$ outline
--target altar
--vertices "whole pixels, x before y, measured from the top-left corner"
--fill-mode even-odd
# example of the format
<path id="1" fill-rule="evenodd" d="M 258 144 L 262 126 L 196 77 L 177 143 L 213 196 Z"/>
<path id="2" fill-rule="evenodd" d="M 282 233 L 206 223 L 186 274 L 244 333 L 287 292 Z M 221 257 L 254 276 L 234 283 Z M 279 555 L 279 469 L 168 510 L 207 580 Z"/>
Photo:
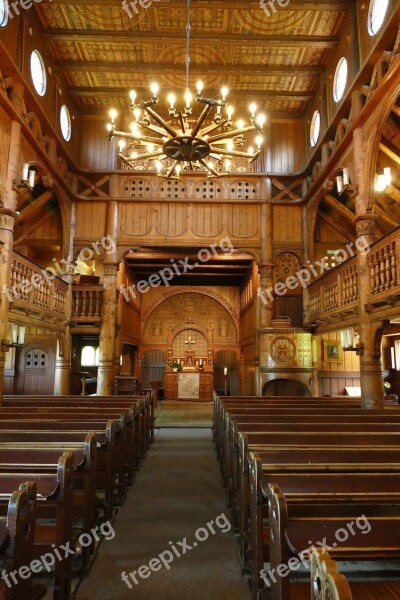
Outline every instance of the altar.
<path id="1" fill-rule="evenodd" d="M 168 367 L 165 372 L 164 387 L 164 397 L 170 399 L 177 399 L 199 401 L 212 401 L 213 397 L 213 372 L 211 368 L 209 372 L 205 370 L 201 371 L 175 372 Z"/>
<path id="2" fill-rule="evenodd" d="M 198 400 L 200 396 L 200 373 L 186 372 L 178 373 L 178 399 L 191 399 Z"/>

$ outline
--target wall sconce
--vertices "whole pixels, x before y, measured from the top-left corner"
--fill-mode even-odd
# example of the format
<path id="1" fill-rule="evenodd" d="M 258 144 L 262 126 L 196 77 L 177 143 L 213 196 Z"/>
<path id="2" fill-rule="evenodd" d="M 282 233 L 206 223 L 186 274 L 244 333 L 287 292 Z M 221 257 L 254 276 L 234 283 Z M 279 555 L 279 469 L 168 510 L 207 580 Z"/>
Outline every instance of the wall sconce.
<path id="1" fill-rule="evenodd" d="M 340 332 L 341 336 L 341 345 L 343 351 L 354 351 L 359 356 L 364 354 L 364 344 L 359 343 L 354 346 L 353 335 L 353 331 L 351 327 Z"/>
<path id="2" fill-rule="evenodd" d="M 36 171 L 32 168 L 30 168 L 30 163 L 23 163 L 23 169 L 22 173 L 21 182 L 19 183 L 15 180 L 13 181 L 14 185 L 13 190 L 17 190 L 21 188 L 32 189 L 34 188 L 35 184 Z"/>
<path id="3" fill-rule="evenodd" d="M 354 186 L 350 184 L 348 168 L 343 168 L 342 171 L 342 175 L 340 175 L 336 176 L 336 185 L 338 194 L 341 195 L 345 193 L 349 192 L 353 193 L 355 191 L 355 187 Z"/>
<path id="4" fill-rule="evenodd" d="M 20 348 L 24 345 L 25 335 L 25 326 L 20 326 L 16 324 L 12 323 L 11 326 L 11 343 L 4 339 L 1 340 L 1 352 L 3 353 L 7 352 L 11 348 Z"/>
<path id="5" fill-rule="evenodd" d="M 386 167 L 383 171 L 383 174 L 380 174 L 376 176 L 375 185 L 375 191 L 378 192 L 383 192 L 390 184 L 391 186 L 391 171 L 390 167 Z"/>

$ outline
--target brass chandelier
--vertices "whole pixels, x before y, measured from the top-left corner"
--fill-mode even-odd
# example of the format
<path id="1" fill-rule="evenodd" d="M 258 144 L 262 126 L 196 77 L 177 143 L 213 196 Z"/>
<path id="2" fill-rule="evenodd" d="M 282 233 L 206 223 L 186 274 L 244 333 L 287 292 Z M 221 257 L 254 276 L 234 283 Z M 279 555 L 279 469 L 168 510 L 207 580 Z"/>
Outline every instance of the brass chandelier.
<path id="1" fill-rule="evenodd" d="M 156 169 L 158 175 L 170 179 L 178 179 L 183 170 L 188 171 L 205 170 L 209 177 L 219 177 L 228 174 L 233 159 L 247 159 L 249 164 L 254 162 L 260 154 L 266 117 L 262 114 L 256 115 L 257 107 L 255 103 L 250 104 L 250 124 L 246 125 L 241 119 L 234 127 L 232 119 L 234 108 L 227 102 L 228 88 L 224 86 L 221 90 L 221 99 L 206 98 L 202 94 L 204 83 L 197 81 L 195 101 L 204 107 L 198 117 L 192 119 L 192 105 L 193 97 L 189 87 L 190 4 L 190 0 L 187 0 L 186 47 L 186 89 L 184 94 L 185 106 L 179 111 L 175 106 L 176 98 L 175 94 L 169 94 L 168 121 L 161 116 L 152 108 L 159 103 L 159 87 L 157 83 L 151 83 L 151 99 L 137 103 L 137 94 L 133 89 L 130 93 L 131 103 L 129 107 L 134 116 L 129 132 L 117 131 L 116 126 L 117 113 L 113 108 L 110 112 L 111 121 L 107 127 L 110 142 L 114 137 L 119 139 L 119 157 L 128 167 L 135 168 L 140 161 L 146 161 Z M 244 148 L 246 133 L 257 132 L 255 140 L 256 148 L 252 147 Z M 211 123 L 205 124 L 208 117 Z M 214 116 L 209 114 L 214 110 Z"/>

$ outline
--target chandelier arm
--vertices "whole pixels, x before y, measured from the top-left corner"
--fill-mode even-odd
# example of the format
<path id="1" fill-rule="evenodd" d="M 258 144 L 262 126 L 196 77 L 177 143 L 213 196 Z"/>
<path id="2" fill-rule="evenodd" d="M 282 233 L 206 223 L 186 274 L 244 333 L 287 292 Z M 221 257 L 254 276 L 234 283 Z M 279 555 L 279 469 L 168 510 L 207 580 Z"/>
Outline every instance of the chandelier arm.
<path id="1" fill-rule="evenodd" d="M 242 151 L 236 151 L 234 150 L 230 151 L 226 149 L 221 148 L 217 150 L 218 149 L 212 148 L 212 150 L 216 151 L 220 154 L 225 156 L 240 157 L 246 158 L 253 159 L 255 155 L 254 154 L 250 154 L 246 152 Z"/>
<path id="2" fill-rule="evenodd" d="M 152 143 L 158 146 L 162 146 L 163 145 L 163 141 L 159 138 L 148 136 L 143 136 L 139 138 L 134 138 L 137 140 L 144 143 L 144 144 L 151 143 Z"/>
<path id="3" fill-rule="evenodd" d="M 184 122 L 183 116 L 181 110 L 179 113 L 179 118 L 181 126 L 182 132 L 184 134 L 186 133 L 185 120 Z"/>
<path id="4" fill-rule="evenodd" d="M 167 172 L 167 178 L 170 178 L 174 172 L 178 163 L 176 160 Z"/>
<path id="5" fill-rule="evenodd" d="M 197 133 L 200 131 L 201 127 L 208 115 L 212 107 L 210 105 L 206 105 L 204 108 L 197 121 L 191 132 L 191 137 L 196 137 Z"/>
<path id="6" fill-rule="evenodd" d="M 231 131 L 223 133 L 211 137 L 206 140 L 210 143 L 223 139 L 227 137 L 231 137 L 237 135 L 243 134 L 251 131 L 255 131 L 255 127 L 252 125 L 248 125 L 250 126 L 245 127 L 242 129 L 231 130 Z"/>
<path id="7" fill-rule="evenodd" d="M 153 117 L 154 120 L 166 130 L 173 138 L 177 137 L 177 134 L 175 130 L 161 117 L 154 111 L 149 107 L 146 107 L 146 111 L 149 115 Z"/>
<path id="8" fill-rule="evenodd" d="M 213 123 L 202 130 L 201 135 L 203 136 L 212 132 L 216 130 L 221 127 L 227 123 L 227 120 L 222 120 L 218 123 Z"/>
<path id="9" fill-rule="evenodd" d="M 199 163 L 206 168 L 206 170 L 210 172 L 217 177 L 223 176 L 222 175 L 222 174 L 216 171 L 213 167 L 208 165 L 204 160 L 205 159 L 201 159 L 200 158 Z"/>
<path id="10" fill-rule="evenodd" d="M 139 122 L 139 125 L 144 128 L 149 130 L 155 133 L 157 133 L 163 136 L 165 136 L 167 133 L 165 129 L 160 127 L 158 127 L 152 124 L 147 124 L 143 122 Z"/>
<path id="11" fill-rule="evenodd" d="M 249 162 L 249 164 L 251 164 L 257 159 L 261 152 L 261 149 L 258 149 Z"/>
<path id="12" fill-rule="evenodd" d="M 144 160 L 152 158 L 159 157 L 163 154 L 163 150 L 162 149 L 152 152 L 144 153 L 134 159 L 130 157 L 126 157 L 124 158 L 122 154 L 118 154 L 123 160 L 129 164 L 135 164 L 137 160 Z"/>

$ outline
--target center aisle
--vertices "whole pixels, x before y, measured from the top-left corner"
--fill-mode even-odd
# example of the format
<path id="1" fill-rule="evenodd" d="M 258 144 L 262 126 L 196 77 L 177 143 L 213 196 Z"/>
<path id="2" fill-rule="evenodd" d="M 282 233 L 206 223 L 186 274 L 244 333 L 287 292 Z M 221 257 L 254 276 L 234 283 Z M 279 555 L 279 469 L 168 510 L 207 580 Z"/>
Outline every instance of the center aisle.
<path id="1" fill-rule="evenodd" d="M 238 545 L 231 529 L 229 511 L 226 507 L 225 492 L 221 484 L 221 478 L 209 429 L 201 428 L 160 429 L 128 495 L 113 524 L 115 539 L 103 540 L 92 571 L 77 590 L 77 600 L 121 600 L 132 598 L 138 600 L 251 600 L 249 584 L 242 578 L 238 556 Z M 122 580 L 121 572 L 126 572 L 129 585 Z M 136 584 L 128 575 L 135 571 Z M 161 560 L 169 564 L 166 568 Z"/>

